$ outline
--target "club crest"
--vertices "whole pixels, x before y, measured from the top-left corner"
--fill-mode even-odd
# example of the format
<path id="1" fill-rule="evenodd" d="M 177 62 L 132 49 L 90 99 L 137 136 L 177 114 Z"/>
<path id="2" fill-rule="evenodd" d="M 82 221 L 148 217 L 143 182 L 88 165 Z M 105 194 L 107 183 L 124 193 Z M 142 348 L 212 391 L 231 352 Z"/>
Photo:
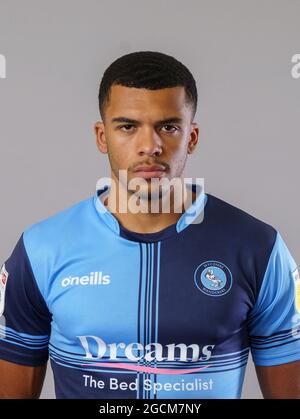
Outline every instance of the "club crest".
<path id="1" fill-rule="evenodd" d="M 227 266 L 222 263 L 218 261 L 207 261 L 199 265 L 195 271 L 194 276 L 194 281 L 198 289 L 206 295 L 215 297 L 222 296 L 228 293 L 232 286 L 232 276 L 231 272 Z"/>

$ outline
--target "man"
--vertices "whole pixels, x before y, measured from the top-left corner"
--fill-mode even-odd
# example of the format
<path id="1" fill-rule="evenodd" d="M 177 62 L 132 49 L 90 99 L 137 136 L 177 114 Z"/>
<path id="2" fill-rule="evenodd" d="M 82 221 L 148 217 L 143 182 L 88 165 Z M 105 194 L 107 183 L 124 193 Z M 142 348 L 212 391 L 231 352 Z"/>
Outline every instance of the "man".
<path id="1" fill-rule="evenodd" d="M 94 125 L 99 152 L 108 154 L 111 167 L 111 181 L 100 187 L 95 195 L 26 229 L 2 269 L 1 307 L 2 321 L 0 347 L 0 397 L 38 398 L 40 393 L 49 354 L 54 375 L 57 398 L 119 398 L 124 399 L 199 398 L 239 398 L 249 351 L 251 349 L 263 395 L 268 398 L 300 398 L 300 326 L 297 266 L 278 230 L 205 191 L 194 182 L 183 186 L 183 199 L 177 202 L 174 187 L 170 194 L 170 211 L 164 212 L 161 208 L 167 194 L 154 180 L 183 179 L 183 172 L 188 154 L 194 153 L 200 128 L 193 122 L 197 104 L 197 91 L 194 79 L 189 70 L 173 57 L 158 52 L 142 51 L 122 56 L 110 65 L 103 75 L 99 91 L 99 104 L 102 120 Z M 142 180 L 139 191 L 139 203 L 147 210 L 152 202 L 160 203 L 159 211 L 120 211 L 120 206 L 131 203 L 136 191 L 132 185 L 138 179 Z M 192 196 L 189 206 L 185 204 L 188 190 Z"/>

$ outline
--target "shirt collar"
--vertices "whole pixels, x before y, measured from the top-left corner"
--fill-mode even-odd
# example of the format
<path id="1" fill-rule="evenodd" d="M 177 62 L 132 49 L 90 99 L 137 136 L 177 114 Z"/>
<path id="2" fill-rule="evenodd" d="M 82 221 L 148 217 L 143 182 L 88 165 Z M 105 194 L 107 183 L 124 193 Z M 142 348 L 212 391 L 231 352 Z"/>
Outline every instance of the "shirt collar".
<path id="1" fill-rule="evenodd" d="M 116 234 L 127 239 L 139 242 L 156 242 L 177 234 L 178 234 L 191 224 L 198 224 L 204 216 L 204 211 L 203 211 L 207 201 L 207 194 L 205 194 L 202 185 L 195 183 L 186 183 L 186 186 L 196 192 L 196 198 L 186 211 L 181 215 L 177 222 L 167 227 L 160 231 L 152 233 L 139 233 L 131 231 L 122 226 L 114 215 L 105 206 L 102 201 L 109 193 L 110 183 L 106 183 L 101 189 L 97 189 L 94 198 L 94 205 L 102 221 Z"/>

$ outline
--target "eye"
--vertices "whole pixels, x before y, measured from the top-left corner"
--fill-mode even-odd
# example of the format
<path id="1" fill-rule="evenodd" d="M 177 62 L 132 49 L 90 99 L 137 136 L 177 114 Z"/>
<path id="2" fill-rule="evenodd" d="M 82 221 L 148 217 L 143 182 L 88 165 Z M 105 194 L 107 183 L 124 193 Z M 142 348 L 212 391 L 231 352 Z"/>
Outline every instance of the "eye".
<path id="1" fill-rule="evenodd" d="M 166 132 L 171 133 L 176 131 L 179 129 L 175 126 L 171 125 L 164 125 L 163 128 L 167 127 L 172 129 L 167 129 Z"/>
<path id="2" fill-rule="evenodd" d="M 123 131 L 127 132 L 131 131 L 131 128 L 134 128 L 134 125 L 130 124 L 124 124 L 126 125 L 122 125 L 117 128 L 121 129 Z"/>

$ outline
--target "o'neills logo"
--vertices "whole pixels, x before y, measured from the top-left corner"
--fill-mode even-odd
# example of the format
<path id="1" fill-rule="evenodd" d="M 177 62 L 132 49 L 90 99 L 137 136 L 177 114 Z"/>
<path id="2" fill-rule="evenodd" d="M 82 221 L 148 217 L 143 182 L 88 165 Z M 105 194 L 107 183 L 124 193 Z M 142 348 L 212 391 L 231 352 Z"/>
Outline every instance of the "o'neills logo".
<path id="1" fill-rule="evenodd" d="M 105 361 L 116 361 L 118 358 L 118 348 L 122 352 L 129 361 L 137 362 L 142 359 L 146 362 L 157 361 L 175 361 L 188 362 L 207 361 L 211 358 L 214 345 L 199 346 L 198 344 L 193 344 L 187 345 L 182 343 L 178 344 L 172 343 L 164 346 L 159 343 L 150 343 L 144 346 L 140 343 L 131 343 L 127 345 L 124 342 L 107 344 L 99 337 L 95 336 L 77 336 L 85 352 L 85 358 L 93 360 L 100 359 L 105 355 Z M 129 363 L 107 362 L 98 362 L 96 363 L 82 364 L 86 366 L 98 366 L 130 370 L 135 371 L 152 373 L 157 374 L 181 374 L 194 373 L 204 369 L 208 368 L 208 365 L 198 368 L 181 368 L 175 369 L 150 367 L 139 365 L 133 365 Z M 90 347 L 97 348 L 97 355 L 93 355 Z M 139 350 L 143 355 L 136 356 Z M 175 352 L 177 354 L 175 359 Z"/>
<path id="2" fill-rule="evenodd" d="M 78 276 L 73 276 L 65 277 L 61 282 L 62 287 L 74 286 L 83 285 L 83 286 L 88 285 L 106 285 L 110 283 L 110 277 L 109 275 L 105 275 L 104 276 L 102 272 L 91 272 L 90 275 Z"/>

